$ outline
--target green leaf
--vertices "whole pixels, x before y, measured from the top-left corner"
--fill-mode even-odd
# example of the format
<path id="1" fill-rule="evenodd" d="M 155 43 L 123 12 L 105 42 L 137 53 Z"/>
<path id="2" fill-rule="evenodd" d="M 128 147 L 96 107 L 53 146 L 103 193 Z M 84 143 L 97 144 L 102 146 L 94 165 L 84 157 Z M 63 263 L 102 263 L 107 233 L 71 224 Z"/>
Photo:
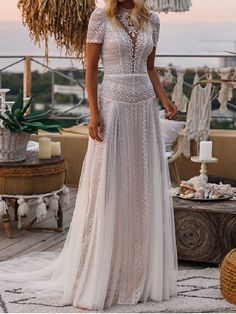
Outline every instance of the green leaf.
<path id="1" fill-rule="evenodd" d="M 28 102 L 24 107 L 22 111 L 23 116 L 27 110 L 30 106 L 31 105 L 33 96 L 31 96 Z"/>
<path id="2" fill-rule="evenodd" d="M 62 128 L 69 128 L 75 125 L 77 125 L 74 121 L 70 120 L 63 120 L 63 123 Z"/>
<path id="3" fill-rule="evenodd" d="M 24 131 L 30 128 L 28 127 L 30 126 L 24 125 L 22 126 L 21 124 L 21 130 Z"/>
<path id="4" fill-rule="evenodd" d="M 10 123 L 10 121 L 6 118 L 0 114 L 0 118 L 4 121 Z"/>
<path id="5" fill-rule="evenodd" d="M 42 123 L 38 121 L 32 121 L 30 122 L 22 121 L 22 124 L 25 125 L 31 126 L 39 128 L 43 128 L 44 127 L 43 123 Z"/>
<path id="6" fill-rule="evenodd" d="M 39 121 L 45 125 L 57 125 L 57 127 L 63 128 L 67 127 L 71 127 L 71 126 L 75 125 L 75 122 L 71 121 L 61 120 L 53 119 L 49 119 L 49 118 L 47 119 L 38 119 L 38 121 Z M 29 120 L 28 122 L 30 122 Z"/>
<path id="7" fill-rule="evenodd" d="M 22 121 L 24 119 L 22 111 L 20 109 L 16 109 L 16 111 L 14 113 L 15 117 L 18 121 Z"/>
<path id="8" fill-rule="evenodd" d="M 17 109 L 21 109 L 22 111 L 23 107 L 23 94 L 22 90 L 20 90 L 15 101 L 15 102 L 12 107 L 11 111 L 12 115 Z"/>
<path id="9" fill-rule="evenodd" d="M 53 125 L 51 124 L 55 125 L 56 123 L 60 128 L 63 124 L 63 121 L 59 121 L 54 119 L 40 119 L 39 121 L 46 125 Z"/>
<path id="10" fill-rule="evenodd" d="M 66 128 L 76 125 L 76 123 L 72 120 L 63 120 L 51 119 L 47 119 L 49 122 L 49 120 L 53 122 L 51 123 L 55 123 L 59 125 L 60 125 L 61 128 Z M 47 123 L 46 120 L 45 123 Z"/>
<path id="11" fill-rule="evenodd" d="M 55 128 L 46 128 L 45 131 L 46 131 L 54 133 L 61 133 L 60 130 L 61 129 Z"/>
<path id="12" fill-rule="evenodd" d="M 18 128 L 17 125 L 9 123 L 9 121 L 8 120 L 4 120 L 3 123 L 4 127 L 8 129 L 12 132 L 17 132 Z"/>
<path id="13" fill-rule="evenodd" d="M 25 120 L 33 120 L 41 118 L 43 118 L 49 114 L 53 109 L 49 109 L 49 110 L 41 112 L 34 112 L 29 114 L 25 116 L 24 115 Z"/>
<path id="14" fill-rule="evenodd" d="M 25 128 L 25 132 L 32 133 L 36 133 L 37 135 L 38 131 L 38 128 L 34 127 L 32 127 L 28 126 L 26 130 Z"/>
<path id="15" fill-rule="evenodd" d="M 0 117 L 3 121 L 3 125 L 8 129 L 12 130 L 16 130 L 19 129 L 19 126 L 15 121 L 11 120 L 8 116 L 7 118 L 1 115 L 0 116 Z"/>
<path id="16" fill-rule="evenodd" d="M 10 111 L 5 111 L 6 116 L 7 114 L 7 119 L 5 116 L 5 119 L 9 121 L 9 123 L 16 124 L 14 117 L 15 116 L 11 114 Z M 4 119 L 4 118 L 3 116 L 2 119 Z"/>
<path id="17" fill-rule="evenodd" d="M 59 125 L 44 125 L 44 129 L 47 130 L 55 128 L 59 129 L 60 127 L 57 126 Z"/>

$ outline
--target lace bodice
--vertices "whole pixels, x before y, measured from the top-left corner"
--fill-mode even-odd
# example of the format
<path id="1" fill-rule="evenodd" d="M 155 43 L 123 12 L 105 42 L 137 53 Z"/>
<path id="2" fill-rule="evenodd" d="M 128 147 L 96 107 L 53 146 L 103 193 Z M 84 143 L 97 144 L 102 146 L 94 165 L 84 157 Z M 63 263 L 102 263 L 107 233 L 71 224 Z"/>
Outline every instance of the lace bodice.
<path id="1" fill-rule="evenodd" d="M 159 34 L 160 22 L 157 13 L 152 12 L 150 15 L 149 20 L 146 26 L 138 31 L 135 37 L 130 34 L 125 26 L 119 27 L 115 26 L 106 16 L 104 10 L 101 8 L 96 8 L 91 15 L 89 22 L 86 43 L 102 43 L 101 60 L 103 64 L 105 74 L 132 73 L 147 73 L 147 65 L 146 63 L 148 56 L 152 51 L 153 47 L 157 45 Z M 123 15 L 127 15 L 129 9 L 120 8 L 118 17 Z"/>

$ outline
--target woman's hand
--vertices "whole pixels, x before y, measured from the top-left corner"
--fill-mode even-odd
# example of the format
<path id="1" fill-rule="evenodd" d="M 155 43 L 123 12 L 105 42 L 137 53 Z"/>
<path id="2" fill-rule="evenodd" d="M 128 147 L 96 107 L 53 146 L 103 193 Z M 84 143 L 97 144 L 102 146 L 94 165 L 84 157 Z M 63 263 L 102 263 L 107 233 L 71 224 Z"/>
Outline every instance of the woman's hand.
<path id="1" fill-rule="evenodd" d="M 158 73 L 155 67 L 156 48 L 154 47 L 151 53 L 148 57 L 147 62 L 147 68 L 149 77 L 151 81 L 156 94 L 156 95 L 162 104 L 167 113 L 166 117 L 167 119 L 171 119 L 177 112 L 177 108 L 175 104 L 174 104 L 169 100 L 167 95 L 163 87 Z"/>
<path id="2" fill-rule="evenodd" d="M 91 137 L 91 138 L 100 142 L 104 141 L 103 140 L 103 135 L 104 125 L 102 120 L 99 114 L 95 114 L 97 115 L 92 115 L 90 119 L 89 128 L 89 134 Z"/>
<path id="3" fill-rule="evenodd" d="M 166 112 L 166 117 L 167 119 L 171 119 L 176 115 L 177 111 L 177 106 L 168 99 L 168 101 L 164 104 L 163 105 L 164 108 Z"/>

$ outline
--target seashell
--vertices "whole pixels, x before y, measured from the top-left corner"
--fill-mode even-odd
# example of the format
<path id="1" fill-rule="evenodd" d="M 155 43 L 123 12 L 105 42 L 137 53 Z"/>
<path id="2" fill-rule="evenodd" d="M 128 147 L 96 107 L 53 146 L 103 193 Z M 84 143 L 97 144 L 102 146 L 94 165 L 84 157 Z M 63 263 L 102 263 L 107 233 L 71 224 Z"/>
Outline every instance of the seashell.
<path id="1" fill-rule="evenodd" d="M 203 180 L 201 176 L 194 176 L 194 177 L 186 181 L 182 180 L 180 185 L 179 188 L 179 192 L 182 197 L 188 198 L 192 198 L 217 199 L 227 195 L 236 196 L 236 187 L 233 187 L 229 184 L 223 184 L 221 181 L 219 184 L 213 183 L 208 183 Z"/>

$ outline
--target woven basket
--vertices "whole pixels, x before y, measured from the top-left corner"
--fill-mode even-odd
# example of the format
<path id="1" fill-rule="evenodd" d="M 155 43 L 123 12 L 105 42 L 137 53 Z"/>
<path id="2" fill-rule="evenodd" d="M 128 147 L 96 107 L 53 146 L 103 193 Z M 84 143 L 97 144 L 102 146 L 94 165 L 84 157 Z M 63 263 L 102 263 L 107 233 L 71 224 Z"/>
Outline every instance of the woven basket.
<path id="1" fill-rule="evenodd" d="M 227 301 L 231 303 L 236 304 L 236 248 L 230 251 L 224 258 L 220 266 L 220 282 L 221 292 L 223 296 Z"/>
<path id="2" fill-rule="evenodd" d="M 12 162 L 21 161 L 25 159 L 26 157 L 27 145 L 31 135 L 30 133 L 24 132 L 11 133 L 11 131 L 5 128 L 0 127 L 0 162 Z"/>

